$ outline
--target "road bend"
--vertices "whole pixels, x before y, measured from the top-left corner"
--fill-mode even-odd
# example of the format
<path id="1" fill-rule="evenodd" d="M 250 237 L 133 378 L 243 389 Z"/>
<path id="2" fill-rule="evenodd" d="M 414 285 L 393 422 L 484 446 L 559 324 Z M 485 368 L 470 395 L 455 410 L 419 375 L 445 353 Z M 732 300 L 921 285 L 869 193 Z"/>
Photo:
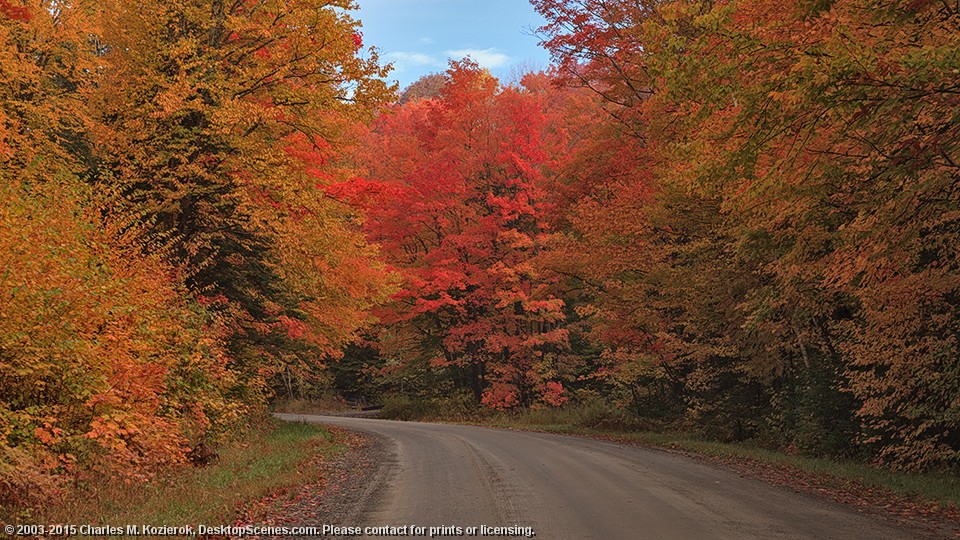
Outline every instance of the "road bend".
<path id="1" fill-rule="evenodd" d="M 395 526 L 448 527 L 447 532 L 474 527 L 486 527 L 487 536 L 523 537 L 527 526 L 541 539 L 873 539 L 918 538 L 918 532 L 902 529 L 843 505 L 742 476 L 734 471 L 672 452 L 575 437 L 468 426 L 389 421 L 376 419 L 301 415 L 278 415 L 281 419 L 326 424 L 386 437 L 391 454 L 371 491 L 376 494 L 375 503 L 368 503 L 350 526 Z"/>

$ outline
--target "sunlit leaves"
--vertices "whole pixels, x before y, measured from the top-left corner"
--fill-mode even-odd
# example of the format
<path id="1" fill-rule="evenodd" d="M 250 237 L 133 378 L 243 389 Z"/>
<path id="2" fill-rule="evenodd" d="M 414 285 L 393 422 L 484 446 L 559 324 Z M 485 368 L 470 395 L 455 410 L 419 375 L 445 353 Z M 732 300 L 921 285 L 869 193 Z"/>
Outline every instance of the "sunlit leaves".
<path id="1" fill-rule="evenodd" d="M 566 346 L 566 334 L 556 327 L 563 321 L 563 302 L 549 291 L 551 279 L 530 262 L 549 230 L 545 222 L 547 203 L 542 174 L 548 158 L 542 142 L 548 128 L 544 118 L 545 97 L 521 88 L 502 88 L 489 73 L 470 63 L 454 64 L 437 99 L 410 100 L 378 121 L 368 141 L 366 161 L 370 177 L 382 183 L 380 199 L 371 203 L 368 230 L 372 239 L 382 244 L 385 258 L 399 269 L 405 282 L 389 310 L 382 314 L 384 323 L 409 333 L 418 346 L 413 356 L 449 373 L 473 394 L 476 402 L 500 409 L 531 403 L 543 394 L 554 404 L 562 402 L 559 386 L 542 386 L 552 375 L 537 368 Z"/>
<path id="2" fill-rule="evenodd" d="M 264 402 L 272 374 L 296 367 L 308 379 L 370 320 L 369 308 L 391 292 L 388 275 L 358 230 L 362 219 L 355 209 L 330 197 L 326 189 L 356 174 L 345 156 L 358 128 L 390 94 L 374 52 L 363 55 L 358 23 L 349 18 L 350 2 L 133 2 L 105 0 L 21 8 L 17 2 L 0 2 L 0 236 L 0 419 L 0 497 L 4 502 L 29 503 L 28 497 L 52 495 L 54 477 L 88 478 L 90 472 L 144 479 L 162 467 L 183 462 L 191 445 L 216 442 Z"/>

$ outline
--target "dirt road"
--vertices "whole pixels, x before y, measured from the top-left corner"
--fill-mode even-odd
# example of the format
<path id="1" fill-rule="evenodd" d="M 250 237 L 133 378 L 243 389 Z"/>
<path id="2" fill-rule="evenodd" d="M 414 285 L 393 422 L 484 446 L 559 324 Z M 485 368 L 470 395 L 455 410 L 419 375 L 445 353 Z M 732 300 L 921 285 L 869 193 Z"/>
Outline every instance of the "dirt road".
<path id="1" fill-rule="evenodd" d="M 476 527 L 476 536 L 525 538 L 531 532 L 541 539 L 746 539 L 750 538 L 871 539 L 918 538 L 917 533 L 897 528 L 843 506 L 741 476 L 734 472 L 673 453 L 582 438 L 464 426 L 389 421 L 372 419 L 294 415 L 277 415 L 286 420 L 317 422 L 377 434 L 390 440 L 392 456 L 370 492 L 375 494 L 347 527 L 385 526 L 381 532 L 415 536 L 413 525 L 425 528 L 416 536 L 429 537 L 430 527 L 448 527 L 434 537 L 469 536 L 469 527 Z"/>

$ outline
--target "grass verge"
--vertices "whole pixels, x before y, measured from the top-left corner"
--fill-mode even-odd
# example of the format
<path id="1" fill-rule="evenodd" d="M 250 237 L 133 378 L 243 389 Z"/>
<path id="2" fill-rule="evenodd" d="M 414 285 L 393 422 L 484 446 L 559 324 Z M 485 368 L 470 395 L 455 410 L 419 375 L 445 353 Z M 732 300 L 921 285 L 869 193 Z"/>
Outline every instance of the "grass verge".
<path id="1" fill-rule="evenodd" d="M 329 431 L 315 425 L 270 420 L 249 435 L 220 449 L 218 461 L 208 467 L 180 469 L 146 484 L 131 485 L 118 482 L 86 485 L 61 503 L 49 507 L 28 521 L 43 523 L 81 523 L 103 525 L 136 524 L 178 526 L 203 524 L 214 525 L 233 523 L 246 504 L 295 487 L 319 481 L 321 472 L 319 461 L 344 450 Z"/>

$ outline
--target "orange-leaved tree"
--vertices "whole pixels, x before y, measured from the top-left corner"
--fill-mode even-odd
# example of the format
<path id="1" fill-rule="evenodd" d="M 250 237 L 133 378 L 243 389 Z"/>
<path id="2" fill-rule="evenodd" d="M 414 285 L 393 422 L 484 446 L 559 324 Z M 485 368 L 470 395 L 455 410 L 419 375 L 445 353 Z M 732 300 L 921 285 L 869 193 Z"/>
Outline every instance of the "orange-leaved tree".
<path id="1" fill-rule="evenodd" d="M 167 465 L 183 461 L 190 446 L 235 422 L 243 406 L 224 398 L 232 379 L 218 340 L 210 336 L 206 315 L 185 303 L 169 268 L 154 256 L 145 256 L 120 221 L 104 221 L 105 210 L 116 201 L 110 192 L 95 193 L 75 175 L 89 155 L 83 131 L 89 117 L 77 91 L 92 82 L 99 64 L 87 47 L 96 31 L 89 13 L 75 6 L 44 4 L 39 10 L 4 9 L 0 17 L 0 41 L 5 49 L 0 75 L 0 291 L 0 504 L 30 504 L 54 495 L 65 478 L 76 478 L 94 471 L 140 479 Z"/>
<path id="2" fill-rule="evenodd" d="M 957 152 L 956 89 L 958 9 L 944 3 L 841 0 L 830 2 L 578 2 L 539 0 L 535 4 L 548 18 L 548 43 L 573 79 L 594 87 L 620 122 L 653 152 L 660 201 L 681 196 L 718 211 L 705 232 L 716 237 L 718 252 L 757 279 L 739 293 L 740 302 L 703 306 L 731 323 L 725 334 L 748 333 L 736 355 L 747 361 L 744 370 L 769 372 L 762 391 L 772 399 L 766 419 L 790 445 L 806 446 L 838 423 L 847 425 L 854 410 L 859 424 L 835 448 L 846 452 L 854 442 L 886 461 L 917 468 L 956 463 L 959 446 L 955 421 L 959 380 L 955 375 L 958 271 L 956 259 Z M 659 203 L 650 210 L 679 231 L 689 217 Z M 698 273 L 722 275 L 724 265 L 702 260 Z M 690 324 L 669 331 L 683 338 Z"/>
<path id="3" fill-rule="evenodd" d="M 97 160 L 91 174 L 98 182 L 119 187 L 129 205 L 125 211 L 143 215 L 150 244 L 179 269 L 186 284 L 199 301 L 219 315 L 230 356 L 244 376 L 243 390 L 253 401 L 263 394 L 266 381 L 279 372 L 307 373 L 351 337 L 368 319 L 367 309 L 387 291 L 387 276 L 357 229 L 357 212 L 326 195 L 324 187 L 353 174 L 343 156 L 354 137 L 354 127 L 390 95 L 374 53 L 364 60 L 358 23 L 349 18 L 350 0 L 328 2 L 110 2 L 103 5 L 103 82 L 88 93 L 97 115 L 93 130 Z"/>

